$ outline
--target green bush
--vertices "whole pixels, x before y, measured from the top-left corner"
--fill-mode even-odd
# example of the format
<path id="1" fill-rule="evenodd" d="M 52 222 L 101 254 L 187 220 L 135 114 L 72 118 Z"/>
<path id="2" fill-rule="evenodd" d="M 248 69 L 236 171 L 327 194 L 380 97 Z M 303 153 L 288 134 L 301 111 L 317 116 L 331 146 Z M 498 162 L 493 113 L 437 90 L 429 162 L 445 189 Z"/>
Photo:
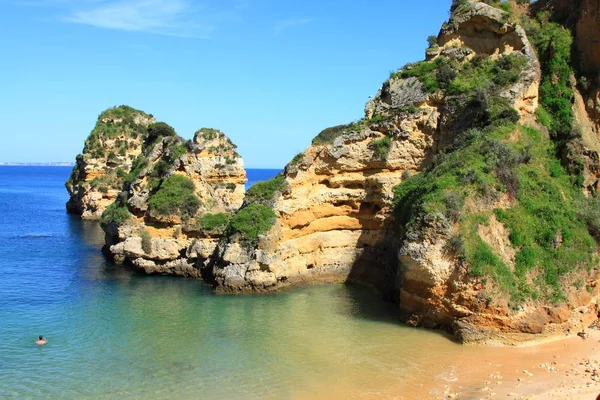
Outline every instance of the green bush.
<path id="1" fill-rule="evenodd" d="M 202 128 L 196 132 L 196 134 L 200 133 L 202 134 L 202 138 L 207 141 L 210 141 L 218 137 L 220 133 L 218 130 L 210 128 L 204 128 L 205 127 Z"/>
<path id="2" fill-rule="evenodd" d="M 489 57 L 475 57 L 470 61 L 464 62 L 460 67 L 455 79 L 448 86 L 448 93 L 452 95 L 469 94 L 479 89 L 496 87 L 503 88 L 515 83 L 519 80 L 521 74 L 527 63 L 526 57 L 519 55 L 512 54 L 510 55 L 504 55 L 495 60 Z"/>
<path id="3" fill-rule="evenodd" d="M 319 145 L 332 143 L 335 139 L 343 134 L 353 131 L 360 132 L 361 128 L 361 123 L 352 123 L 351 124 L 341 125 L 336 126 L 327 128 L 322 131 L 312 140 L 312 144 Z"/>
<path id="4" fill-rule="evenodd" d="M 304 158 L 304 154 L 303 153 L 299 153 L 294 156 L 295 157 L 291 160 L 290 164 L 292 165 L 296 165 L 300 163 Z"/>
<path id="5" fill-rule="evenodd" d="M 284 189 L 285 185 L 285 177 L 281 175 L 266 181 L 258 182 L 248 189 L 246 193 L 246 199 L 247 203 L 258 202 L 264 203 L 272 200 L 276 192 L 280 192 Z"/>
<path id="6" fill-rule="evenodd" d="M 215 230 L 224 231 L 228 224 L 230 216 L 225 213 L 218 213 L 216 214 L 205 214 L 198 218 L 197 217 L 197 221 L 200 226 L 203 230 L 211 231 Z"/>
<path id="7" fill-rule="evenodd" d="M 394 189 L 394 207 L 397 223 L 406 229 L 417 226 L 419 216 L 441 212 L 451 220 L 458 221 L 464 249 L 464 259 L 473 275 L 491 277 L 501 290 L 510 295 L 515 303 L 540 297 L 553 302 L 558 302 L 564 299 L 560 283 L 570 271 L 592 268 L 597 247 L 592 237 L 600 232 L 600 202 L 591 199 L 589 205 L 583 206 L 583 195 L 571 182 L 571 178 L 557 163 L 554 146 L 549 139 L 534 129 L 522 126 L 519 142 L 511 140 L 516 125 L 511 124 L 504 126 L 492 126 L 481 130 L 469 130 L 459 137 L 451 152 L 440 156 L 421 173 L 411 176 Z M 495 210 L 496 218 L 505 225 L 510 233 L 511 244 L 517 251 L 515 272 L 511 271 L 479 237 L 476 226 L 490 215 L 464 211 L 461 200 L 468 197 L 473 204 L 492 204 L 498 194 L 509 193 L 518 201 L 512 208 Z"/>
<path id="8" fill-rule="evenodd" d="M 150 235 L 146 229 L 142 230 L 140 235 L 141 237 L 141 246 L 145 254 L 151 254 L 152 252 L 152 239 Z"/>
<path id="9" fill-rule="evenodd" d="M 422 83 L 424 91 L 432 93 L 438 91 L 440 88 L 437 78 L 436 69 L 444 63 L 445 59 L 439 56 L 435 61 L 429 62 L 425 61 L 412 64 L 400 71 L 391 74 L 389 79 L 397 78 L 401 78 L 405 79 L 411 77 L 416 77 Z"/>
<path id="10" fill-rule="evenodd" d="M 555 140 L 562 142 L 567 141 L 573 122 L 573 117 L 571 99 L 574 93 L 570 78 L 574 73 L 572 66 L 571 51 L 573 40 L 571 31 L 554 22 L 549 22 L 547 13 L 540 13 L 535 20 L 524 21 L 524 25 L 533 44 L 537 48 L 542 70 L 542 81 L 540 85 L 540 103 L 543 109 L 537 113 L 541 123 L 549 129 Z"/>
<path id="11" fill-rule="evenodd" d="M 230 234 L 234 235 L 236 234 L 240 235 L 240 241 L 245 245 L 249 247 L 256 246 L 259 235 L 266 233 L 272 226 L 276 220 L 276 216 L 273 210 L 269 207 L 261 204 L 253 203 L 239 210 L 232 218 L 230 222 Z"/>
<path id="12" fill-rule="evenodd" d="M 148 203 L 150 212 L 160 216 L 178 215 L 185 219 L 186 218 L 194 215 L 197 211 L 201 204 L 200 200 L 195 196 L 193 182 L 186 176 L 176 174 L 170 176 L 164 180 L 155 194 L 151 196 Z"/>
<path id="13" fill-rule="evenodd" d="M 428 36 L 427 40 L 429 47 L 433 47 L 438 46 L 438 42 L 437 44 L 438 39 L 437 36 L 430 35 L 432 36 Z"/>
<path id="14" fill-rule="evenodd" d="M 586 223 L 589 231 L 592 236 L 600 243 L 600 197 L 595 196 L 580 202 L 578 209 L 580 218 L 582 218 Z"/>
<path id="15" fill-rule="evenodd" d="M 148 165 L 148 161 L 147 158 L 142 155 L 139 155 L 134 161 L 133 163 L 130 171 L 125 178 L 124 181 L 128 183 L 133 183 L 136 179 L 140 172 Z"/>
<path id="16" fill-rule="evenodd" d="M 102 213 L 100 221 L 102 225 L 107 225 L 113 223 L 118 226 L 125 224 L 133 215 L 129 211 L 126 206 L 117 200 L 107 207 Z"/>
<path id="17" fill-rule="evenodd" d="M 389 136 L 386 136 L 382 138 L 373 142 L 373 146 L 375 151 L 375 155 L 380 158 L 386 158 L 389 152 L 391 145 L 391 140 Z"/>
<path id="18" fill-rule="evenodd" d="M 136 116 L 150 117 L 149 115 L 141 111 L 132 108 L 128 106 L 117 106 L 109 109 L 100 114 L 94 128 L 86 141 L 84 152 L 96 152 L 95 156 L 97 156 L 100 145 L 100 139 L 113 139 L 122 136 L 136 138 L 140 135 L 146 135 L 146 128 L 142 125 L 136 123 Z"/>
<path id="19" fill-rule="evenodd" d="M 175 130 L 169 125 L 163 122 L 157 122 L 152 124 L 147 127 L 147 133 L 146 144 L 148 145 L 154 143 L 162 137 L 177 136 Z"/>

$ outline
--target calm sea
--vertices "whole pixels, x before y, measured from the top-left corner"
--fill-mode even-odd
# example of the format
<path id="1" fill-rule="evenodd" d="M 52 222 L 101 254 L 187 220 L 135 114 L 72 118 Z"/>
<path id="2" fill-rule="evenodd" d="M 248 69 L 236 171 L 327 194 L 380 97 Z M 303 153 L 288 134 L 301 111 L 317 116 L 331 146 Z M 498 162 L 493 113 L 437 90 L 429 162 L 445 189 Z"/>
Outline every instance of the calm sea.
<path id="1" fill-rule="evenodd" d="M 0 398 L 101 399 L 238 399 L 337 398 L 413 398 L 409 393 L 416 388 L 430 387 L 435 379 L 443 380 L 448 369 L 439 360 L 455 355 L 460 347 L 438 333 L 404 327 L 397 322 L 396 307 L 382 302 L 368 289 L 343 285 L 314 286 L 271 295 L 241 296 L 216 295 L 203 282 L 180 278 L 140 275 L 126 268 L 108 263 L 100 252 L 103 234 L 97 223 L 84 221 L 65 213 L 66 191 L 63 185 L 71 169 L 66 167 L 0 167 Z M 277 170 L 248 170 L 250 183 L 275 176 Z M 35 346 L 34 342 L 40 333 L 50 340 L 46 346 Z"/>

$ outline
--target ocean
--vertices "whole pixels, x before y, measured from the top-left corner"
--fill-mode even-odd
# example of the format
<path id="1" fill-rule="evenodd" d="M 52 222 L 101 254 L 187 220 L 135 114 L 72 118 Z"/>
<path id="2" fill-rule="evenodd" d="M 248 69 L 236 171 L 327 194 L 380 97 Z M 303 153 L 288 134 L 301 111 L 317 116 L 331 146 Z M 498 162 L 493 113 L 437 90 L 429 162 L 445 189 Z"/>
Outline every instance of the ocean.
<path id="1" fill-rule="evenodd" d="M 104 235 L 97 222 L 84 221 L 64 211 L 68 196 L 63 184 L 70 174 L 70 167 L 3 167 L 0 175 L 0 398 L 28 399 L 289 399 L 324 398 L 410 398 L 413 390 L 434 387 L 434 382 L 444 382 L 450 367 L 439 360 L 461 360 L 455 356 L 465 350 L 441 333 L 405 327 L 398 322 L 397 307 L 382 301 L 369 289 L 341 284 L 312 286 L 269 295 L 216 295 L 204 282 L 183 278 L 142 275 L 127 268 L 109 263 L 100 252 Z M 249 184 L 274 176 L 278 170 L 250 170 Z M 33 344 L 39 334 L 46 336 L 49 344 L 40 347 Z"/>

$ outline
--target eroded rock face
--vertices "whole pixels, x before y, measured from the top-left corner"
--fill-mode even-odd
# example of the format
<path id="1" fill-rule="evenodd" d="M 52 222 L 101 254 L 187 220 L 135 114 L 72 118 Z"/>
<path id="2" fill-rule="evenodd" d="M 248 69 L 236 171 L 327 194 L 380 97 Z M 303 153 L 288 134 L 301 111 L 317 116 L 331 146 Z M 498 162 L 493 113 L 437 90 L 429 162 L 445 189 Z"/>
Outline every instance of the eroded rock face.
<path id="1" fill-rule="evenodd" d="M 105 249 L 116 262 L 130 264 L 149 273 L 171 274 L 197 278 L 201 277 L 201 270 L 209 261 L 223 232 L 229 214 L 239 208 L 243 201 L 246 175 L 241 157 L 237 154 L 236 147 L 222 132 L 211 129 L 202 129 L 195 134 L 193 140 L 186 142 L 178 136 L 164 136 L 148 147 L 142 155 L 144 167 L 139 171 L 136 178 L 120 195 L 124 199 L 121 208 L 129 211 L 133 215 L 121 223 L 108 222 L 104 227 L 107 234 Z M 184 182 L 193 187 L 188 195 L 196 199 L 186 207 L 179 207 L 179 202 L 168 206 L 173 208 L 173 212 L 165 212 L 164 208 L 153 207 L 152 196 L 160 196 L 161 192 L 174 175 L 184 177 Z M 203 226 L 209 223 L 202 219 L 207 216 L 220 216 L 223 220 L 219 226 Z"/>
<path id="2" fill-rule="evenodd" d="M 321 133 L 304 153 L 287 166 L 283 173 L 285 182 L 269 202 L 277 217 L 273 227 L 252 246 L 233 239 L 222 242 L 216 249 L 212 274 L 218 290 L 233 292 L 271 291 L 291 286 L 323 281 L 355 281 L 375 287 L 385 297 L 399 303 L 404 320 L 415 325 L 452 330 L 464 342 L 489 341 L 491 337 L 505 343 L 523 341 L 533 334 L 550 334 L 579 328 L 595 318 L 596 307 L 587 307 L 593 297 L 574 290 L 569 292 L 570 304 L 566 306 L 540 308 L 536 305 L 526 305 L 517 311 L 511 310 L 507 299 L 499 295 L 491 284 L 473 277 L 467 268 L 450 249 L 456 225 L 441 214 L 428 214 L 409 227 L 394 230 L 393 189 L 412 173 L 422 171 L 463 129 L 464 122 L 453 104 L 461 101 L 460 97 L 426 89 L 420 80 L 401 71 L 392 76 L 365 108 L 366 119 L 360 123 L 331 128 Z M 538 90 L 541 73 L 536 55 L 521 26 L 509 23 L 505 13 L 483 3 L 470 3 L 457 11 L 441 32 L 435 51 L 428 51 L 428 60 L 434 62 L 439 56 L 462 62 L 478 57 L 498 58 L 509 54 L 526 57 L 526 66 L 517 81 L 503 88 L 498 94 L 517 110 L 522 123 L 531 122 L 538 105 Z M 496 221 L 479 233 L 492 247 L 503 247 L 501 254 L 509 265 L 514 265 L 514 250 L 508 244 L 508 234 L 500 222 Z M 491 209 L 512 206 L 507 198 L 500 198 L 485 206 Z"/>
<path id="3" fill-rule="evenodd" d="M 71 176 L 66 185 L 70 198 L 66 206 L 69 213 L 79 214 L 84 219 L 99 219 L 104 209 L 113 202 L 120 191 L 125 177 L 129 172 L 133 162 L 141 152 L 147 126 L 155 121 L 153 117 L 141 111 L 125 106 L 120 106 L 105 111 L 99 116 L 95 127 L 87 139 L 82 154 L 78 155 Z"/>

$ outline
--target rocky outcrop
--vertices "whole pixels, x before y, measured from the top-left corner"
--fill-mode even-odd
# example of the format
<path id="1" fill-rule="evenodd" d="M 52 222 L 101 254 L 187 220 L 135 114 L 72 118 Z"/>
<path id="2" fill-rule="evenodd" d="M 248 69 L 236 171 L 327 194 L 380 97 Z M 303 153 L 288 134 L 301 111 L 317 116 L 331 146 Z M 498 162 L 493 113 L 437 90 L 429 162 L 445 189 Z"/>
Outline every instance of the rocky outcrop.
<path id="1" fill-rule="evenodd" d="M 117 262 L 130 264 L 148 273 L 171 274 L 199 278 L 203 265 L 207 263 L 224 231 L 230 214 L 242 205 L 246 176 L 242 159 L 237 153 L 235 145 L 220 131 L 203 128 L 195 134 L 193 140 L 186 142 L 178 136 L 171 135 L 157 138 L 155 142 L 146 144 L 144 151 L 136 161 L 135 180 L 125 186 L 114 205 L 103 216 L 106 239 L 105 251 Z"/>
<path id="2" fill-rule="evenodd" d="M 127 106 L 119 106 L 107 110 L 101 113 L 94 128 L 87 139 L 82 154 L 77 155 L 76 164 L 66 185 L 70 198 L 66 206 L 69 213 L 79 214 L 84 219 L 99 219 L 104 209 L 114 201 L 122 186 L 125 177 L 130 171 L 133 162 L 142 150 L 142 145 L 147 134 L 147 127 L 156 121 L 152 116 Z"/>
<path id="3" fill-rule="evenodd" d="M 365 119 L 358 122 L 326 129 L 313 140 L 313 145 L 287 165 L 273 192 L 259 203 L 271 208 L 275 216 L 272 226 L 251 244 L 230 236 L 219 245 L 214 256 L 212 279 L 218 290 L 229 292 L 268 291 L 321 281 L 354 281 L 373 286 L 382 296 L 398 303 L 404 320 L 414 325 L 443 328 L 453 332 L 463 342 L 491 341 L 512 343 L 530 339 L 532 334 L 554 334 L 577 330 L 597 317 L 594 300 L 596 277 L 585 272 L 569 279 L 587 283 L 588 291 L 564 289 L 569 302 L 558 305 L 541 302 L 525 302 L 517 308 L 493 278 L 480 279 L 468 262 L 462 262 L 460 237 L 461 223 L 448 212 L 423 212 L 403 226 L 400 215 L 415 204 L 396 203 L 394 190 L 413 174 L 432 169 L 467 136 L 493 131 L 494 127 L 513 123 L 534 124 L 541 76 L 540 63 L 524 29 L 503 11 L 484 3 L 461 1 L 448 23 L 443 26 L 436 44 L 426 51 L 427 62 L 408 65 L 390 76 L 378 93 L 365 107 Z M 508 229 L 500 222 L 494 218 L 476 228 L 477 237 L 514 271 L 519 249 L 513 247 Z M 506 195 L 489 188 L 490 199 L 474 201 L 467 198 L 465 207 L 475 214 L 516 206 L 515 191 L 506 180 Z M 564 239 L 559 230 L 553 246 L 560 247 Z M 247 199 L 246 206 L 257 200 Z"/>
<path id="4" fill-rule="evenodd" d="M 283 176 L 285 184 L 270 202 L 277 218 L 271 230 L 252 248 L 245 248 L 239 243 L 229 243 L 219 248 L 219 258 L 215 265 L 214 276 L 218 289 L 226 291 L 266 291 L 309 282 L 354 280 L 374 286 L 387 297 L 394 297 L 399 291 L 397 282 L 400 278 L 397 253 L 401 244 L 398 232 L 394 230 L 392 212 L 393 188 L 413 173 L 420 171 L 446 146 L 453 140 L 460 122 L 452 108 L 447 106 L 445 91 L 427 89 L 414 72 L 421 65 L 410 65 L 392 76 L 365 108 L 366 119 L 354 124 L 326 129 L 313 141 L 313 145 L 286 167 Z M 460 60 L 515 54 L 525 58 L 527 65 L 517 83 L 503 87 L 502 95 L 515 105 L 527 102 L 527 106 L 519 107 L 523 115 L 535 112 L 540 70 L 537 58 L 521 28 L 505 23 L 503 12 L 485 4 L 475 3 L 462 9 L 440 33 L 438 52 L 430 61 L 454 62 L 454 49 L 462 48 Z M 411 263 L 402 262 L 405 276 L 424 277 L 421 273 L 412 273 L 412 268 L 441 268 L 432 252 L 440 252 L 441 242 L 435 249 L 426 248 L 414 251 L 422 253 Z M 475 37 L 487 37 L 484 47 Z M 405 242 L 403 248 L 416 247 L 416 243 Z M 436 281 L 422 281 L 422 286 L 440 283 Z M 427 260 L 428 266 L 419 265 L 420 260 Z M 446 273 L 443 278 L 446 282 L 450 275 Z"/>
<path id="5" fill-rule="evenodd" d="M 107 236 L 105 250 L 115 261 L 128 263 L 147 272 L 203 278 L 223 292 L 266 292 L 317 282 L 357 282 L 375 288 L 383 297 L 398 304 L 403 320 L 412 325 L 451 330 L 461 342 L 516 342 L 531 339 L 533 335 L 551 335 L 577 331 L 597 317 L 598 275 L 597 246 L 590 232 L 600 237 L 596 213 L 584 214 L 590 204 L 573 184 L 580 178 L 570 174 L 569 165 L 553 154 L 579 146 L 571 153 L 584 155 L 594 162 L 576 164 L 599 172 L 597 129 L 589 101 L 590 97 L 574 90 L 575 78 L 556 70 L 543 76 L 537 54 L 516 17 L 494 6 L 508 8 L 504 2 L 454 0 L 452 15 L 426 53 L 426 61 L 407 65 L 389 76 L 375 97 L 366 104 L 363 120 L 322 130 L 307 150 L 295 157 L 276 178 L 255 185 L 244 195 L 245 172 L 234 145 L 219 131 L 203 128 L 188 143 L 174 134 L 171 127 L 153 124 L 148 128 L 140 153 L 130 164 L 128 176 L 114 203 L 101 214 Z M 581 141 L 565 140 L 571 126 L 581 126 Z M 551 34 L 566 42 L 565 30 L 550 25 Z M 583 186 L 592 188 L 598 176 L 586 176 Z M 561 46 L 565 65 L 571 61 L 568 46 Z M 545 39 L 545 54 L 559 49 Z M 537 21 L 534 28 L 545 29 L 548 21 Z M 579 125 L 570 124 L 571 111 Z M 566 90 L 550 90 L 559 84 Z"/>

